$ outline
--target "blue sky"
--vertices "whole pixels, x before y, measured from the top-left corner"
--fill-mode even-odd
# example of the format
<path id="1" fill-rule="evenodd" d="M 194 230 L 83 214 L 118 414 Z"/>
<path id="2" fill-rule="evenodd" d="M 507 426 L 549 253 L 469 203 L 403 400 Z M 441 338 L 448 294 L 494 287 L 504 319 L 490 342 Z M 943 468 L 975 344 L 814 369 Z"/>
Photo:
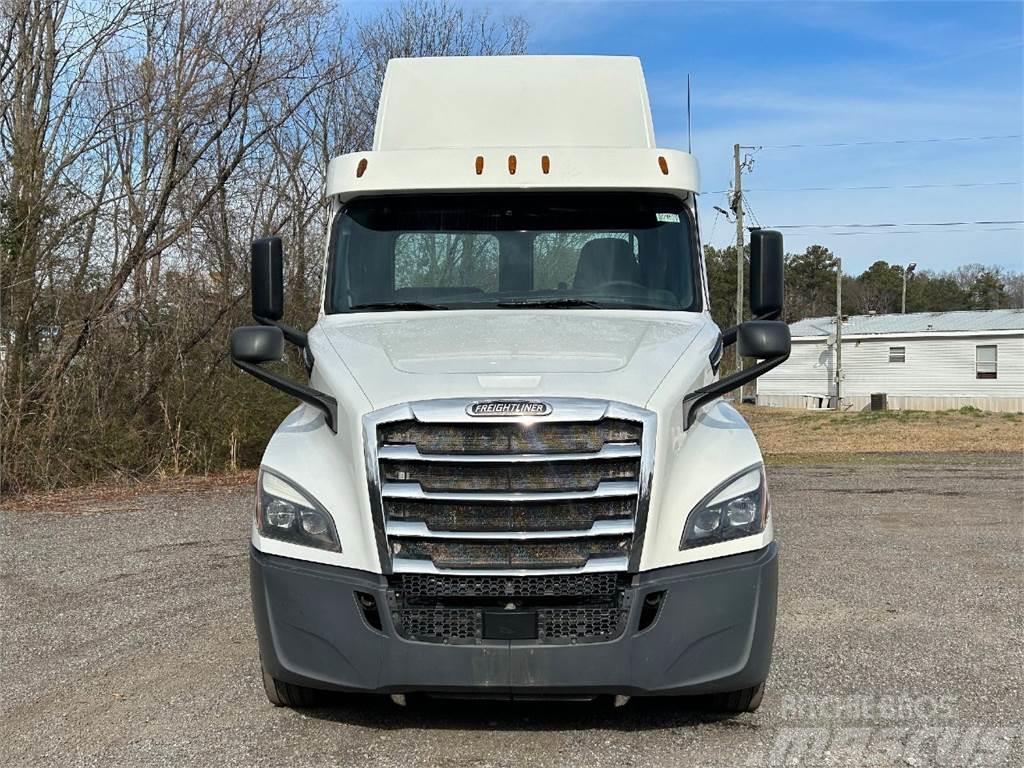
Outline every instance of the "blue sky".
<path id="1" fill-rule="evenodd" d="M 702 226 L 705 241 L 721 247 L 734 238 L 734 226 L 713 213 L 713 205 L 725 206 L 725 194 L 732 176 L 732 144 L 767 146 L 754 154 L 754 168 L 744 179 L 750 206 L 762 226 L 792 224 L 1024 220 L 1024 188 L 1020 185 L 854 191 L 772 192 L 778 188 L 1017 182 L 1024 180 L 1024 145 L 1020 139 L 821 148 L 769 149 L 774 145 L 1024 134 L 1024 5 L 1016 2 L 962 2 L 939 3 L 599 2 L 512 2 L 490 7 L 497 13 L 518 13 L 529 19 L 531 53 L 627 54 L 640 56 L 646 73 L 659 145 L 686 149 L 685 102 L 687 72 L 693 79 L 693 149 L 702 166 Z M 824 230 L 786 230 L 788 251 L 821 241 L 843 257 L 845 271 L 857 274 L 877 259 L 940 270 L 975 261 L 1024 270 L 1024 228 L 1008 231 L 902 228 L 903 232 L 847 236 Z"/>
<path id="2" fill-rule="evenodd" d="M 659 146 L 686 148 L 686 75 L 692 76 L 693 149 L 702 170 L 700 213 L 703 242 L 721 247 L 734 241 L 736 227 L 713 210 L 728 207 L 724 192 L 732 178 L 732 144 L 766 147 L 753 153 L 754 169 L 742 179 L 747 199 L 759 225 L 1023 220 L 1024 209 L 1024 142 L 1021 138 L 825 147 L 770 148 L 780 144 L 808 144 L 1024 134 L 1024 1 L 901 2 L 782 2 L 591 0 L 554 2 L 538 0 L 449 0 L 494 14 L 520 14 L 530 23 L 529 52 L 634 55 L 642 59 Z M 950 227 L 903 226 L 896 230 L 784 228 L 787 251 L 801 251 L 816 242 L 842 256 L 845 271 L 856 274 L 878 259 L 940 270 L 975 261 L 1024 272 L 1024 224 Z M 785 191 L 782 187 L 890 186 L 879 190 L 840 189 Z M 357 15 L 373 11 L 374 1 L 347 5 Z"/>

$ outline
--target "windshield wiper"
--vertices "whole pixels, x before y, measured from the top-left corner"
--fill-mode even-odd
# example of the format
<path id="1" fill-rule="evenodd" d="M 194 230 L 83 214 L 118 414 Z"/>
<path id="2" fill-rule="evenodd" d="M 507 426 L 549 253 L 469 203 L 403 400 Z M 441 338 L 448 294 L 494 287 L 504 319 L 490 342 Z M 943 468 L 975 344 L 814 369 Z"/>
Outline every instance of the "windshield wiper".
<path id="1" fill-rule="evenodd" d="M 376 311 L 385 310 L 394 310 L 398 311 L 409 310 L 446 310 L 449 308 L 443 305 L 411 301 L 404 302 L 377 302 L 352 305 L 349 309 L 354 310 Z"/>
<path id="2" fill-rule="evenodd" d="M 603 308 L 605 305 L 595 301 L 570 297 L 560 297 L 558 298 L 514 300 L 498 302 L 496 306 L 504 308 L 559 308 L 576 307 Z"/>

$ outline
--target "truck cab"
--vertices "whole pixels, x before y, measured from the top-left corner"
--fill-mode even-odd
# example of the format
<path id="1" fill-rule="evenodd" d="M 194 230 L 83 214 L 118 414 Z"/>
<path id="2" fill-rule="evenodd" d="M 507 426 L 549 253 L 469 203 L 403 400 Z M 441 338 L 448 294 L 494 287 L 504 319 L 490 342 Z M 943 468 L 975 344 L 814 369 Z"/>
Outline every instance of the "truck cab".
<path id="1" fill-rule="evenodd" d="M 520 57 L 392 59 L 385 75 L 372 150 L 336 157 L 327 170 L 326 198 L 330 211 L 319 319 L 307 333 L 284 324 L 281 240 L 256 240 L 252 252 L 253 326 L 235 329 L 230 350 L 237 366 L 300 401 L 271 437 L 260 467 L 250 553 L 252 600 L 266 694 L 274 705 L 307 706 L 322 691 L 475 695 L 502 698 L 707 694 L 717 709 L 746 712 L 759 706 L 772 655 L 777 593 L 777 549 L 762 456 L 746 421 L 722 396 L 787 359 L 789 329 L 777 320 L 782 304 L 782 240 L 775 232 L 754 231 L 751 240 L 751 322 L 721 330 L 711 318 L 697 219 L 698 167 L 689 153 L 657 148 L 642 70 L 635 57 Z M 264 364 L 281 359 L 288 343 L 300 349 L 309 381 L 290 380 Z M 734 344 L 754 364 L 722 378 L 722 351 Z"/>

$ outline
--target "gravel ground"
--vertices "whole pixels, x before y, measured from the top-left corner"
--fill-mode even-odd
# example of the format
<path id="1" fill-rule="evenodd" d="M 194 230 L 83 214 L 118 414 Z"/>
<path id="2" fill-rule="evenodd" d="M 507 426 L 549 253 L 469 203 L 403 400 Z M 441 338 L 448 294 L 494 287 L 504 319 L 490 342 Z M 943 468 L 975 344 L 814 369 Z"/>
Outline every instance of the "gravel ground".
<path id="1" fill-rule="evenodd" d="M 769 473 L 783 558 L 775 660 L 764 704 L 756 714 L 725 718 L 695 711 L 671 700 L 634 700 L 620 710 L 606 704 L 433 702 L 398 709 L 386 699 L 360 698 L 305 712 L 271 708 L 262 693 L 249 605 L 246 558 L 251 492 L 245 488 L 217 488 L 144 495 L 52 511 L 12 511 L 2 517 L 2 763 L 13 766 L 140 765 L 183 766 L 259 765 L 540 766 L 950 765 L 1022 765 L 1023 622 L 1021 605 L 1024 475 L 1020 458 L 908 456 L 902 460 L 772 468 Z"/>

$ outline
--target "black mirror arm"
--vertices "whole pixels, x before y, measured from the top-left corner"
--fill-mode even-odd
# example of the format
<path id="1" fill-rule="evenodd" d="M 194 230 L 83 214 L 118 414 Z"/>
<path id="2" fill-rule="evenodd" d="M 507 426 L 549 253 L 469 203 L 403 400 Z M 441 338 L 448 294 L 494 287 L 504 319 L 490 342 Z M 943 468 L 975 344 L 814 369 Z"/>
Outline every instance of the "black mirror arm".
<path id="1" fill-rule="evenodd" d="M 292 344 L 300 348 L 306 348 L 308 344 L 308 338 L 306 333 L 281 322 L 262 317 L 254 314 L 253 317 L 259 324 L 267 326 L 274 326 L 280 328 L 287 341 Z"/>
<path id="2" fill-rule="evenodd" d="M 736 341 L 739 326 L 735 325 L 721 332 L 722 343 L 725 348 L 731 345 Z M 752 320 L 775 320 L 781 317 L 781 310 L 753 317 Z"/>
<path id="3" fill-rule="evenodd" d="M 790 355 L 787 355 L 766 359 L 749 368 L 738 371 L 718 381 L 693 391 L 684 397 L 682 406 L 684 413 L 684 429 L 689 429 L 696 417 L 697 409 L 711 401 L 755 379 L 784 362 Z"/>
<path id="4" fill-rule="evenodd" d="M 256 364 L 251 363 L 232 357 L 232 361 L 241 369 L 258 379 L 322 411 L 327 425 L 333 432 L 337 433 L 337 403 L 336 398 L 278 375 Z"/>

